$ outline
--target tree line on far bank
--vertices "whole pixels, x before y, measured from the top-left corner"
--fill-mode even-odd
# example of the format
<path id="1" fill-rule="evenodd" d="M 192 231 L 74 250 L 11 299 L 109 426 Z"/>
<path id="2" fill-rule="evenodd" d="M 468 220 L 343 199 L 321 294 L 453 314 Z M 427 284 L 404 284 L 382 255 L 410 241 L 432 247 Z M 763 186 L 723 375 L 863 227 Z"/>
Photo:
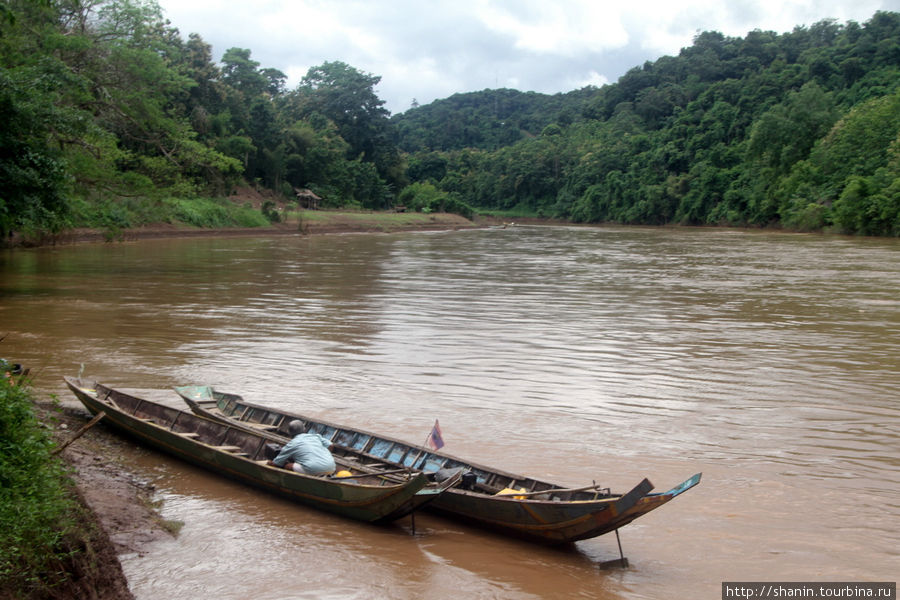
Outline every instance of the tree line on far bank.
<path id="1" fill-rule="evenodd" d="M 253 185 L 289 199 L 301 188 L 322 196 L 324 206 L 380 210 L 401 204 L 412 210 L 540 216 L 583 222 L 755 226 L 893 236 L 900 233 L 900 13 L 878 12 L 866 23 L 824 21 L 786 33 L 754 31 L 739 39 L 705 31 L 678 54 L 633 68 L 614 84 L 553 95 L 495 90 L 456 95 L 391 117 L 374 90 L 381 78 L 335 60 L 310 69 L 297 87 L 287 90 L 285 74 L 254 61 L 250 49 L 229 48 L 217 63 L 201 36 L 192 32 L 186 40 L 164 17 L 155 0 L 3 0 L 0 13 L 0 233 L 56 231 L 74 226 L 125 227 L 172 219 L 203 226 L 213 214 L 244 225 L 259 224 L 260 212 L 233 206 L 225 198 L 235 185 Z"/>
<path id="2" fill-rule="evenodd" d="M 548 97 L 505 90 L 453 96 L 395 117 L 399 144 L 408 154 L 408 173 L 417 194 L 460 197 L 476 208 L 594 223 L 720 225 L 762 227 L 773 226 L 805 231 L 831 230 L 854 234 L 900 236 L 900 13 L 879 12 L 864 24 L 824 21 L 786 33 L 754 31 L 739 39 L 712 32 L 701 33 L 677 56 L 667 56 L 631 69 L 613 85 Z"/>

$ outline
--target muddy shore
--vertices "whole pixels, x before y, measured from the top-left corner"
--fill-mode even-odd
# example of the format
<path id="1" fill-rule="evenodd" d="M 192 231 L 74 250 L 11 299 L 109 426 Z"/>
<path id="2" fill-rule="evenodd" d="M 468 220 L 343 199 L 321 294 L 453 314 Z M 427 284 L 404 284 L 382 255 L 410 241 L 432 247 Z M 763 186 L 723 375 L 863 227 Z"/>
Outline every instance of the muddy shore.
<path id="1" fill-rule="evenodd" d="M 60 454 L 76 487 L 74 493 L 75 499 L 87 507 L 89 516 L 84 541 L 85 546 L 64 564 L 68 577 L 67 582 L 46 591 L 53 600 L 134 600 L 118 557 L 127 554 L 144 554 L 151 542 L 176 535 L 179 524 L 166 522 L 157 511 L 152 498 L 154 486 L 140 478 L 126 467 L 121 457 L 124 440 L 99 424 L 78 435 L 79 431 L 90 422 L 90 416 L 85 409 L 59 406 L 39 399 L 36 403 L 36 413 L 60 447 L 69 442 Z M 9 597 L 1 589 L 0 598 Z"/>
<path id="2" fill-rule="evenodd" d="M 117 555 L 128 554 L 144 554 L 148 543 L 171 536 L 177 531 L 177 526 L 166 522 L 160 517 L 152 500 L 154 485 L 141 479 L 128 469 L 121 458 L 123 445 L 129 443 L 98 422 L 65 448 L 61 455 L 71 469 L 71 474 L 86 502 L 101 522 Z M 65 407 L 59 412 L 54 411 L 54 434 L 59 444 L 67 443 L 91 418 L 86 409 Z"/>

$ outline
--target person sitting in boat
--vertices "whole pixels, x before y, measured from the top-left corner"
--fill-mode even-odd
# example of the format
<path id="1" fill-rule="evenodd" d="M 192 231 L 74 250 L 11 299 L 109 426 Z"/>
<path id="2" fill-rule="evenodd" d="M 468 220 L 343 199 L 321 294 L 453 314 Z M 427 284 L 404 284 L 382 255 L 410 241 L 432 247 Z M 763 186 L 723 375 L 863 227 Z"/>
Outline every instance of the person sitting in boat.
<path id="1" fill-rule="evenodd" d="M 307 433 L 304 423 L 299 420 L 293 420 L 288 425 L 288 431 L 292 438 L 269 463 L 273 465 L 309 475 L 327 475 L 335 472 L 336 466 L 333 456 L 328 448 L 332 445 L 331 441 L 316 433 Z"/>

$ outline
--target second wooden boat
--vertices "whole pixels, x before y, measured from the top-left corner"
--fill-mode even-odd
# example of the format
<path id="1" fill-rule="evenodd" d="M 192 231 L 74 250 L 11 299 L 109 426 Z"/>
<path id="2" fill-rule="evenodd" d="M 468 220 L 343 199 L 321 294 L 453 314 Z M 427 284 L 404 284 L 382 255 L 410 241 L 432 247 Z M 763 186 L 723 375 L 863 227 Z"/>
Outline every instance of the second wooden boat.
<path id="1" fill-rule="evenodd" d="M 575 489 L 483 466 L 389 437 L 247 402 L 241 396 L 221 392 L 208 386 L 186 386 L 175 389 L 196 414 L 258 432 L 279 443 L 287 442 L 287 424 L 295 418 L 304 421 L 308 428 L 332 440 L 334 453 L 356 453 L 366 457 L 368 465 L 384 468 L 408 468 L 437 477 L 447 473 L 462 472 L 462 483 L 442 494 L 427 507 L 450 516 L 521 538 L 548 544 L 561 544 L 594 537 L 614 531 L 671 500 L 699 483 L 701 477 L 699 473 L 664 493 L 648 493 L 654 488 L 646 478 L 625 494 L 619 494 L 593 484 Z"/>

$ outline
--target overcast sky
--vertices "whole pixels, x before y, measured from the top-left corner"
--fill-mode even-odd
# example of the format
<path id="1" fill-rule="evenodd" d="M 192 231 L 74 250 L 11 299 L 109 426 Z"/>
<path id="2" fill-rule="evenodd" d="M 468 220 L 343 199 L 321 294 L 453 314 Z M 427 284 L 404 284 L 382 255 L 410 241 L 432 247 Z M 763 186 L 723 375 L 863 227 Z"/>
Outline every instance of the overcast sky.
<path id="1" fill-rule="evenodd" d="M 696 33 L 713 30 L 741 38 L 754 28 L 782 33 L 826 19 L 864 23 L 878 10 L 900 11 L 900 0 L 361 0 L 158 0 L 168 18 L 186 40 L 189 33 L 197 33 L 213 47 L 213 57 L 218 61 L 229 47 L 248 48 L 261 67 L 277 68 L 288 76 L 288 87 L 294 88 L 310 67 L 341 60 L 362 71 L 383 77 L 375 91 L 393 114 L 407 110 L 414 99 L 423 105 L 456 93 L 503 87 L 547 93 L 566 92 L 586 86 L 613 83 L 630 68 L 672 54 L 691 44 Z"/>

